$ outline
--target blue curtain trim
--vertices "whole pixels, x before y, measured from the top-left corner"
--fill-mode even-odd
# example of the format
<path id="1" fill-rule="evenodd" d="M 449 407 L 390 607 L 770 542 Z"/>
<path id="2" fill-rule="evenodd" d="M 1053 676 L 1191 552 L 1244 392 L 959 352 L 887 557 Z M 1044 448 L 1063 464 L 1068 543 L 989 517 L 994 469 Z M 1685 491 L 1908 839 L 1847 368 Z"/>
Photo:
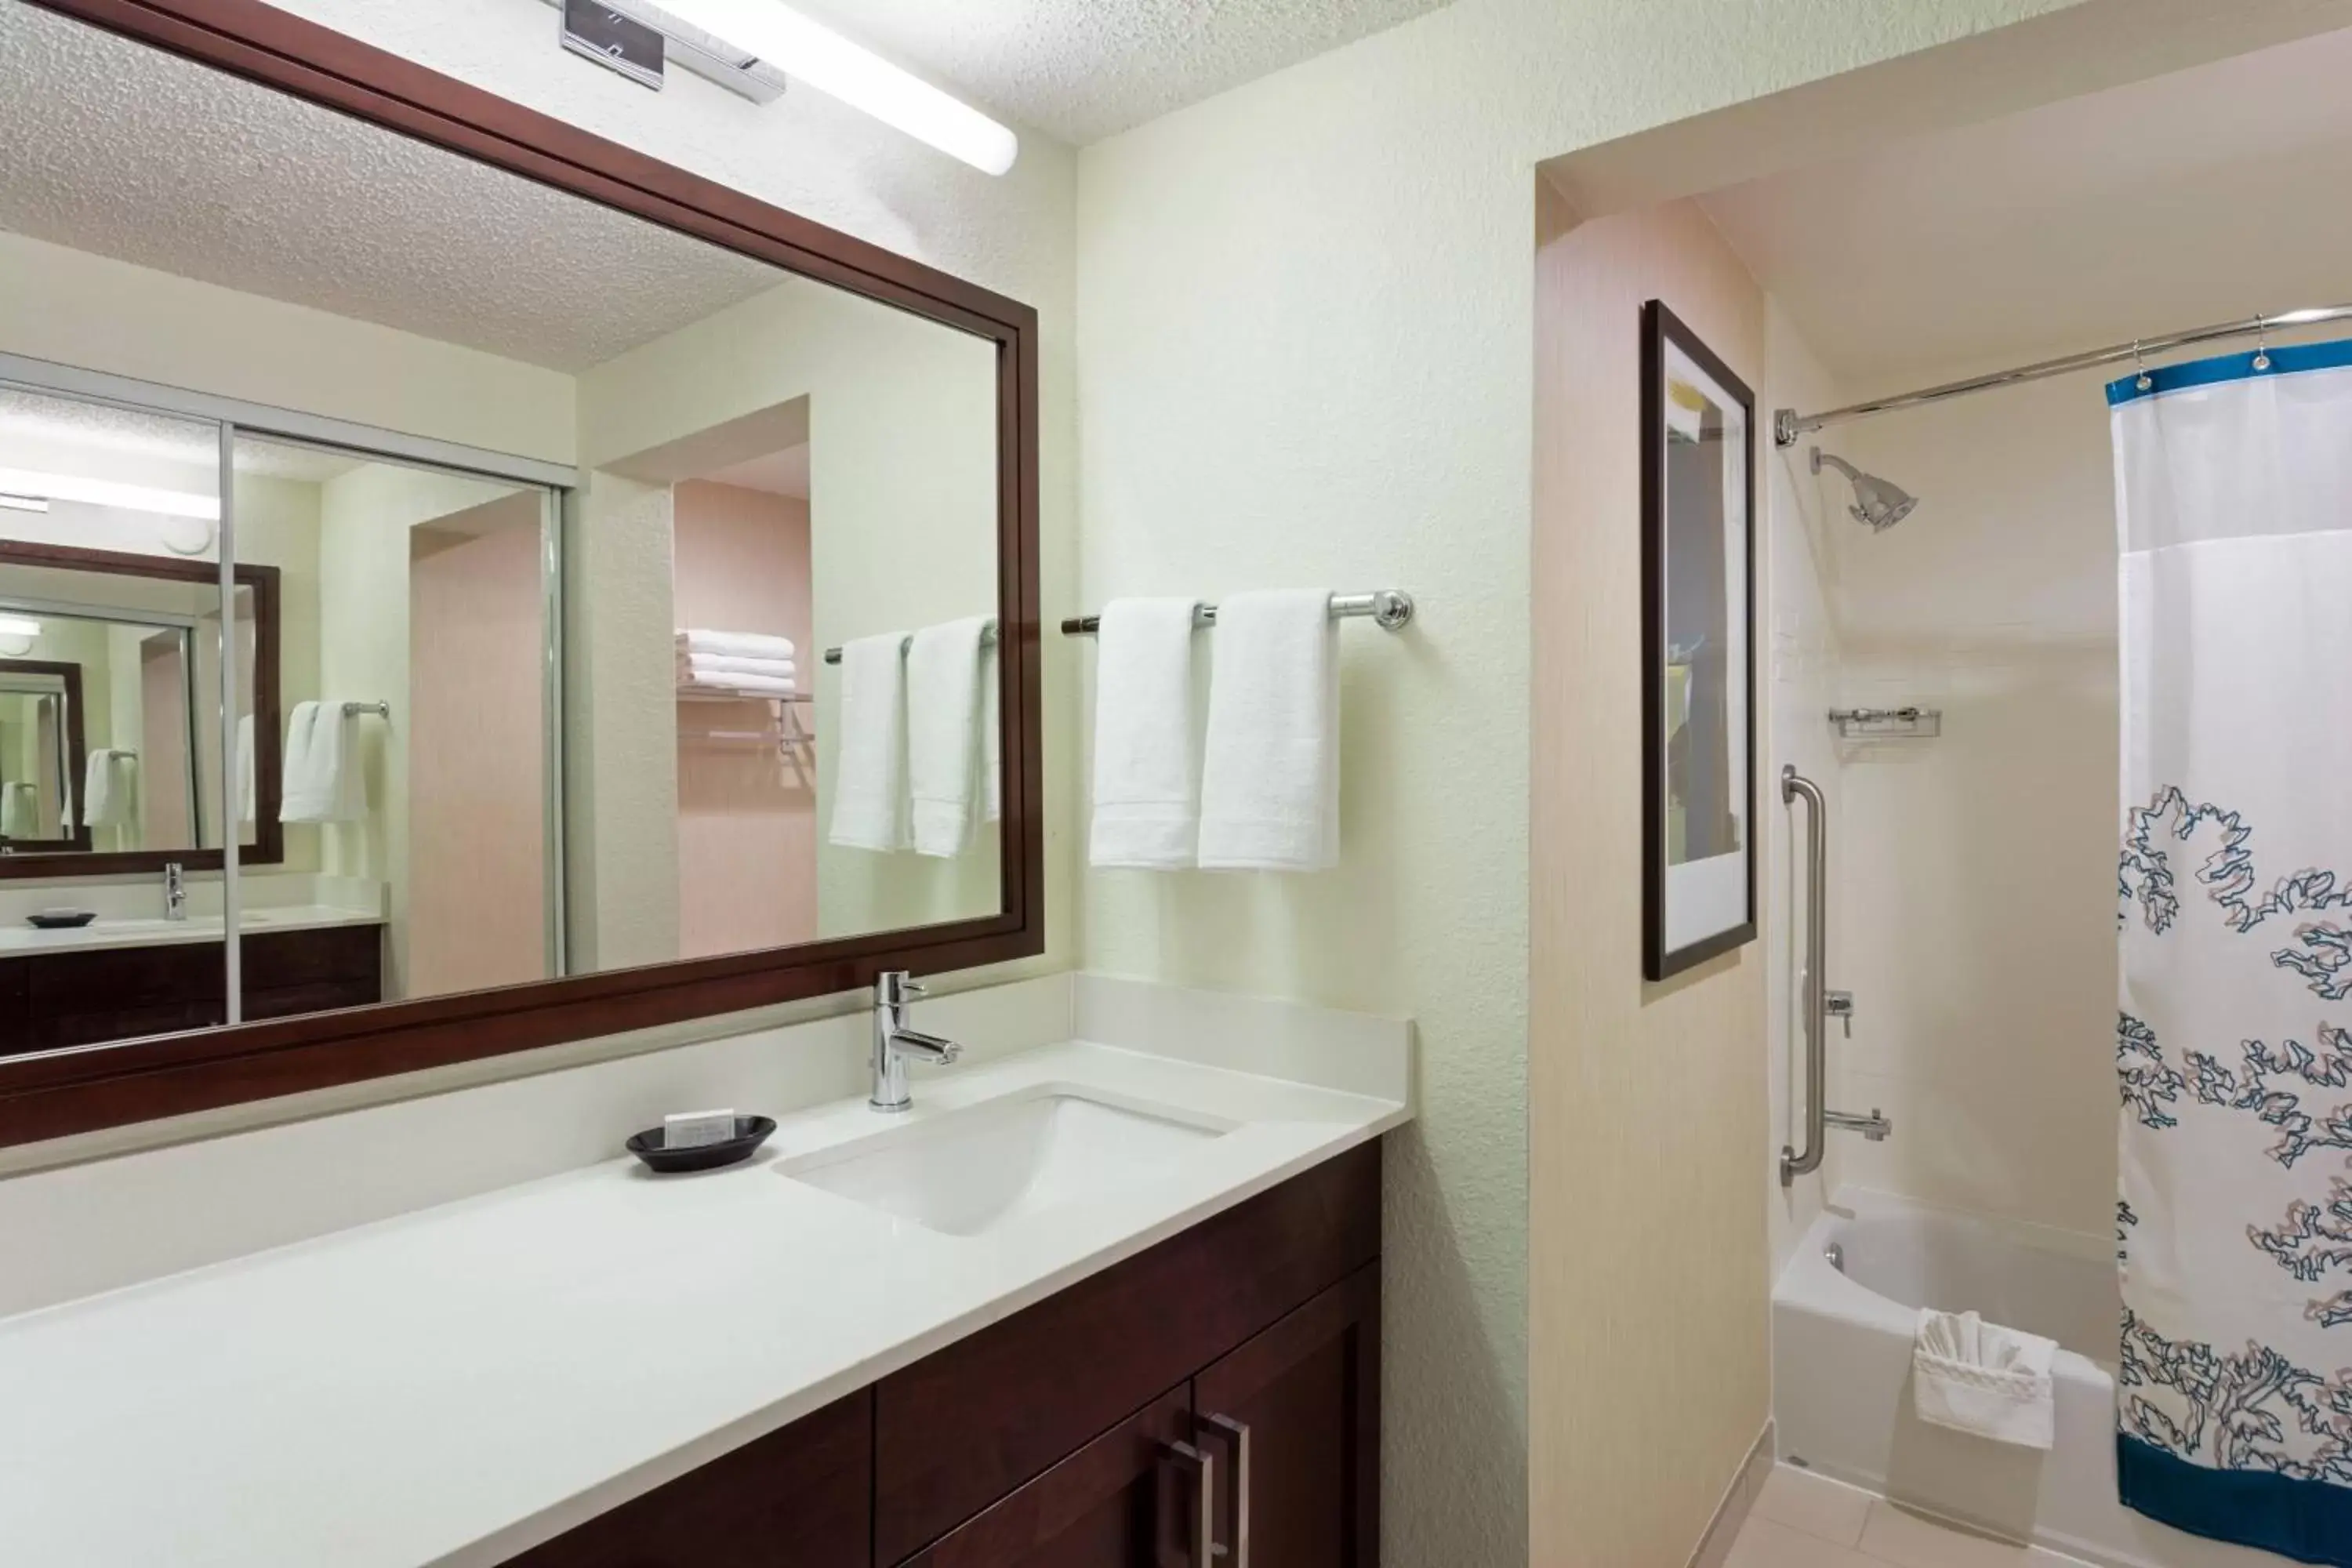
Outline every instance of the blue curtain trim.
<path id="1" fill-rule="evenodd" d="M 2184 389 L 2231 381 L 2352 365 L 2352 339 L 2269 349 L 2270 368 L 2259 371 L 2253 367 L 2254 352 L 2217 357 L 2154 369 L 2147 373 L 2151 384 L 2146 391 L 2138 388 L 2138 372 L 2106 384 L 2105 395 L 2111 406 Z"/>
<path id="2" fill-rule="evenodd" d="M 2220 1470 L 2188 1462 L 2132 1436 L 2118 1432 L 2116 1454 L 2120 1500 L 2124 1505 L 2158 1521 L 2196 1535 L 2263 1549 L 2307 1563 L 2352 1568 L 2352 1489 L 2325 1481 L 2294 1479 L 2266 1470 Z"/>

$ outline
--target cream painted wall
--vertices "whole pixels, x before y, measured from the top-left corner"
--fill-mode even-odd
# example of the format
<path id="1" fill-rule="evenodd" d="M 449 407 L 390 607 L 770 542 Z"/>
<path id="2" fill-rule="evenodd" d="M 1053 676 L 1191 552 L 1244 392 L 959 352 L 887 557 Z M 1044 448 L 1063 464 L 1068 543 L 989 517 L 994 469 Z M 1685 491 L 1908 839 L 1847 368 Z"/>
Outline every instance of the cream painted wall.
<path id="1" fill-rule="evenodd" d="M 1656 985 L 1642 980 L 1641 508 L 1638 322 L 1644 300 L 1660 297 L 1752 387 L 1764 384 L 1763 294 L 1694 203 L 1575 225 L 1558 198 L 1544 195 L 1536 263 L 1536 481 L 1534 508 L 1529 1030 L 1528 1050 L 1531 1559 L 1672 1564 L 1685 1559 L 1769 1417 L 1769 1243 L 1759 1179 L 1768 1130 L 1764 945 L 1755 942 Z"/>
<path id="2" fill-rule="evenodd" d="M 1899 7 L 1838 0 L 1788 6 L 1467 0 L 1087 148 L 1079 161 L 1084 598 L 1307 584 L 1413 590 L 1423 616 L 1405 637 L 1346 629 L 1345 863 L 1331 876 L 1291 880 L 1089 875 L 1083 881 L 1087 963 L 1116 972 L 1413 1014 L 1421 1026 L 1423 1120 L 1391 1143 L 1388 1200 L 1385 1558 L 1393 1564 L 1497 1565 L 1528 1559 L 1530 1467 L 1535 1561 L 1623 1568 L 1683 1562 L 1762 1416 L 1761 1297 L 1711 1426 L 1675 1436 L 1719 1473 L 1618 1466 L 1628 1447 L 1560 1369 L 1587 1363 L 1594 1326 L 1555 1313 L 1536 1320 L 1548 1373 L 1533 1392 L 1540 1439 L 1529 1458 L 1528 858 L 1533 290 L 1530 173 L 1538 163 L 1594 142 L 2059 7 L 2032 0 L 1944 0 Z M 1753 1253 L 1732 1289 L 1754 1296 L 1763 1272 L 1764 1048 L 1761 1036 L 1708 1114 L 1726 1105 Z M 1716 1355 L 1668 1319 L 1603 1342 L 1622 1364 Z M 1598 1476 L 1615 1479 L 1624 1535 L 1584 1538 Z M 1577 614 L 1604 613 L 1622 583 L 1570 584 Z M 1603 1139 L 1629 1115 L 1614 1105 L 1552 1136 Z M 1760 953 L 1733 981 L 1763 1013 Z M 1606 1275 L 1621 1255 L 1545 1263 Z M 1643 1248 L 1675 1250 L 1680 1238 L 1650 1233 Z M 1577 720 L 1578 745 L 1609 743 Z"/>
<path id="3" fill-rule="evenodd" d="M 1822 433 L 1821 444 L 1917 493 L 1921 505 L 1897 528 L 1875 537 L 1843 517 L 1850 492 L 1813 479 L 1836 541 L 1843 700 L 1874 707 L 1916 702 L 1945 711 L 1940 740 L 1843 746 L 1841 891 L 1832 983 L 1856 993 L 1853 1043 L 1832 1042 L 1843 1108 L 1885 1107 L 1897 1131 L 1885 1144 L 1841 1140 L 1840 1177 L 1942 1204 L 2104 1237 L 2112 1224 L 2116 1173 L 2113 1046 L 2116 989 L 2114 910 L 2117 716 L 2112 461 L 2099 376 L 2063 379 Z"/>
<path id="4" fill-rule="evenodd" d="M 575 437 L 572 379 L 562 373 L 0 231 L 0 351 L 552 461 L 570 461 Z"/>

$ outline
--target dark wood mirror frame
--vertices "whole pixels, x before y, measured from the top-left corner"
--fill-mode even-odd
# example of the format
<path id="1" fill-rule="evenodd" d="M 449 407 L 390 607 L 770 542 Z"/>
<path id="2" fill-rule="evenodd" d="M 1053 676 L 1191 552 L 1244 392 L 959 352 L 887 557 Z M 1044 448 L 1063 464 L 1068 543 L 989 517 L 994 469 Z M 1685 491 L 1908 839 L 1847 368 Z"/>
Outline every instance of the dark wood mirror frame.
<path id="1" fill-rule="evenodd" d="M 1037 318 L 1033 309 L 253 0 L 31 0 L 37 5 L 663 226 L 992 341 L 997 347 L 1001 709 L 1005 721 L 1003 895 L 998 915 L 908 930 L 73 1050 L 0 1058 L 0 1147 L 860 988 L 889 968 L 931 973 L 1010 961 L 1044 952 L 1045 913 L 1038 547 Z"/>
<path id="2" fill-rule="evenodd" d="M 0 658 L 0 674 L 52 677 L 61 682 L 65 724 L 65 773 L 60 784 L 72 781 L 68 793 L 81 789 L 87 763 L 81 666 L 73 663 L 20 658 Z M 0 878 L 40 874 L 16 869 L 19 862 L 37 865 L 47 857 L 86 855 L 91 847 L 91 835 L 87 824 L 73 824 L 62 837 L 22 840 L 30 848 L 10 850 L 0 858 Z"/>
<path id="3" fill-rule="evenodd" d="M 250 594 L 255 631 L 252 685 L 255 721 L 256 841 L 240 846 L 241 864 L 275 865 L 283 860 L 283 829 L 278 818 L 280 791 L 279 569 L 253 563 L 234 569 L 237 586 Z M 79 830 L 76 847 L 0 858 L 0 879 L 57 879 L 131 873 L 160 873 L 166 864 L 175 862 L 191 870 L 219 870 L 225 859 L 219 847 L 92 852 L 88 828 Z M 210 584 L 218 583 L 218 568 L 215 563 L 0 540 L 0 568 L 16 565 Z M 73 703 L 74 774 L 79 781 L 84 768 L 79 699 Z"/>

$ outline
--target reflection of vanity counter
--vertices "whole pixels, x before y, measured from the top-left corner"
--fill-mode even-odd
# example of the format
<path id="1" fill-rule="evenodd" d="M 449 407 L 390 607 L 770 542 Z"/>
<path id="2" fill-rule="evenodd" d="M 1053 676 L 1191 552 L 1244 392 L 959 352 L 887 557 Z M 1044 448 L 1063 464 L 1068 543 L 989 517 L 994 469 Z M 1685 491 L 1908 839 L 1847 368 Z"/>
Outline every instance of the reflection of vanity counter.
<path id="1" fill-rule="evenodd" d="M 153 913 L 121 912 L 123 893 L 136 891 L 152 910 L 154 895 L 143 889 L 94 887 L 82 900 L 100 915 L 85 928 L 43 931 L 25 924 L 16 897 L 0 905 L 0 1056 L 215 1026 L 225 1021 L 224 924 L 215 885 L 192 889 L 192 898 L 214 903 L 173 922 Z M 255 886 L 288 901 L 261 902 L 241 911 L 239 925 L 246 1019 L 256 1020 L 377 1003 L 383 994 L 383 915 L 377 885 L 321 879 L 263 878 Z M 40 900 L 45 905 L 66 902 L 52 888 Z M 330 890 L 337 901 L 314 901 Z"/>
<path id="2" fill-rule="evenodd" d="M 0 927 L 0 960 L 29 953 L 129 948 L 186 943 L 218 943 L 224 937 L 224 920 L 216 913 L 172 922 L 160 917 L 102 917 L 85 927 L 47 931 L 26 924 Z M 384 922 L 381 913 L 334 905 L 312 904 L 242 910 L 238 927 L 248 942 L 257 933 L 353 926 L 380 926 Z"/>

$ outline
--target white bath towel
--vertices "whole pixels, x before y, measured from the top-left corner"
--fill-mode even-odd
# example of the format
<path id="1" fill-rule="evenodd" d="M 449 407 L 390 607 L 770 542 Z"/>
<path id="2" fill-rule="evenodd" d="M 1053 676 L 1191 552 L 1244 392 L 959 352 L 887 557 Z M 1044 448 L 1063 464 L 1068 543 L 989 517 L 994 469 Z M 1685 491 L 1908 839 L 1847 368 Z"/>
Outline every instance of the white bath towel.
<path id="1" fill-rule="evenodd" d="M 736 672 L 713 671 L 679 679 L 677 689 L 689 692 L 751 693 L 764 697 L 788 697 L 798 692 L 797 680 L 790 676 L 773 677 Z"/>
<path id="2" fill-rule="evenodd" d="M 1001 691 L 1002 672 L 999 664 L 998 639 L 988 639 L 983 642 L 981 657 L 980 773 L 983 820 L 991 823 L 1000 820 L 1002 812 Z"/>
<path id="3" fill-rule="evenodd" d="M 135 809 L 135 758 L 129 752 L 110 748 L 95 748 L 88 753 L 82 810 L 82 826 L 92 827 L 122 826 L 132 820 Z"/>
<path id="4" fill-rule="evenodd" d="M 714 654 L 689 654 L 681 652 L 676 661 L 680 676 L 708 677 L 729 674 L 741 674 L 789 679 L 797 676 L 796 661 L 788 658 L 778 658 Z"/>
<path id="5" fill-rule="evenodd" d="M 1334 866 L 1339 853 L 1339 711 L 1336 627 L 1329 617 L 1329 591 L 1243 592 L 1220 605 L 1213 642 L 1213 677 L 1203 758 L 1198 862 L 1204 868 L 1312 871 Z"/>
<path id="6" fill-rule="evenodd" d="M 43 837 L 37 785 L 28 782 L 0 782 L 0 837 L 15 839 L 32 840 Z"/>
<path id="7" fill-rule="evenodd" d="M 983 807 L 980 742 L 982 640 L 990 618 L 976 616 L 923 628 L 911 635 L 906 658 L 908 756 L 910 838 L 917 853 L 946 858 L 962 854 L 971 844 L 975 818 Z"/>
<path id="8" fill-rule="evenodd" d="M 368 814 L 368 799 L 357 744 L 357 720 L 338 701 L 298 703 L 289 721 L 282 766 L 282 786 L 279 819 L 286 823 L 361 822 Z"/>
<path id="9" fill-rule="evenodd" d="M 1167 870 L 1192 868 L 1196 862 L 1200 816 L 1192 735 L 1192 649 L 1197 600 L 1177 598 L 1114 599 L 1101 611 L 1098 637 L 1089 859 L 1094 866 Z"/>
<path id="10" fill-rule="evenodd" d="M 781 636 L 701 629 L 681 629 L 676 633 L 676 645 L 680 654 L 699 654 L 789 659 L 797 652 L 792 639 Z"/>
<path id="11" fill-rule="evenodd" d="M 830 839 L 835 846 L 887 852 L 904 847 L 903 807 L 906 786 L 906 725 L 905 635 L 890 634 L 851 640 L 844 646 L 840 698 L 835 723 L 840 734 Z"/>
<path id="12" fill-rule="evenodd" d="M 1913 1378 L 1916 1413 L 1922 1421 L 2009 1444 L 2045 1450 L 2053 1446 L 2054 1400 L 2052 1368 L 2057 1347 L 2052 1340 L 1984 1322 L 1977 1312 L 1952 1313 L 1922 1308 L 1916 1330 Z"/>

